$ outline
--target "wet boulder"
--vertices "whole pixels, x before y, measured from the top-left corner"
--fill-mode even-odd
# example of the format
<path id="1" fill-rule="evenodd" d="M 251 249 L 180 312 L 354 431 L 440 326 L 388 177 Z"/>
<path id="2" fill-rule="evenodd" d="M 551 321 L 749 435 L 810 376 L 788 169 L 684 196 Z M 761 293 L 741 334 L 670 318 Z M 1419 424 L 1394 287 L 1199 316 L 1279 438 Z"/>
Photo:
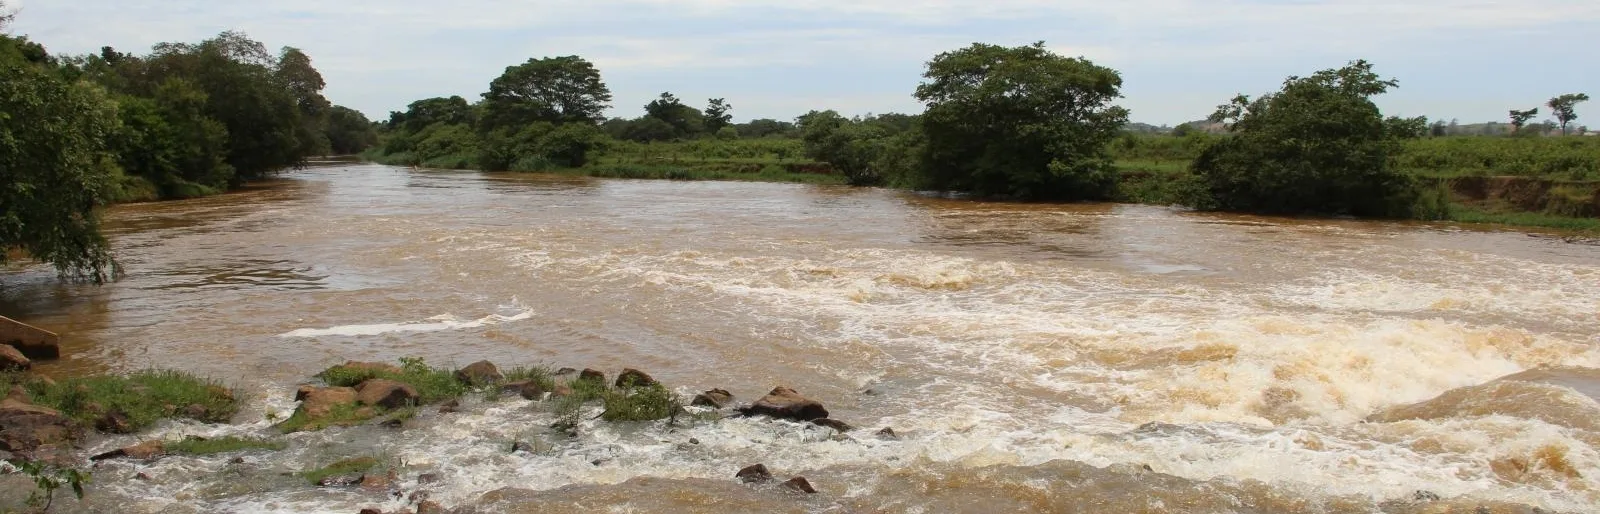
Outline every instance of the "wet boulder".
<path id="1" fill-rule="evenodd" d="M 595 381 L 603 384 L 605 381 L 605 374 L 601 371 L 590 368 L 586 368 L 580 372 L 578 380 L 587 381 Z"/>
<path id="2" fill-rule="evenodd" d="M 438 502 L 430 500 L 425 500 L 417 503 L 417 514 L 444 514 L 448 511 Z"/>
<path id="3" fill-rule="evenodd" d="M 742 482 L 747 483 L 764 483 L 772 480 L 773 476 L 764 464 L 755 464 L 746 467 L 738 471 L 735 476 Z"/>
<path id="4" fill-rule="evenodd" d="M 792 389 L 783 386 L 779 386 L 750 406 L 740 410 L 745 415 L 760 415 L 780 419 L 785 419 L 797 421 L 809 421 L 829 417 L 829 412 L 821 403 L 807 398 Z"/>
<path id="5" fill-rule="evenodd" d="M 503 375 L 491 361 L 484 360 L 469 365 L 455 372 L 455 377 L 461 382 L 473 386 L 480 386 L 498 382 L 504 379 Z"/>
<path id="6" fill-rule="evenodd" d="M 90 461 L 97 461 L 118 458 L 128 458 L 142 460 L 150 460 L 165 454 L 164 443 L 160 440 L 151 440 L 137 444 L 90 457 Z"/>
<path id="7" fill-rule="evenodd" d="M 502 393 L 511 393 L 516 394 L 525 399 L 532 400 L 537 400 L 542 398 L 545 392 L 550 392 L 539 381 L 533 380 L 521 380 L 502 384 L 501 389 Z"/>
<path id="8" fill-rule="evenodd" d="M 97 417 L 94 424 L 95 429 L 102 432 L 123 434 L 132 433 L 134 429 L 126 414 L 118 410 L 112 410 L 104 412 Z"/>
<path id="9" fill-rule="evenodd" d="M 839 420 L 828 418 L 823 418 L 819 419 L 815 419 L 811 421 L 813 424 L 833 429 L 839 432 L 848 432 L 854 430 L 855 427 L 845 422 Z"/>
<path id="10" fill-rule="evenodd" d="M 660 384 L 655 379 L 645 372 L 636 369 L 626 368 L 618 375 L 615 386 L 619 388 L 648 387 Z"/>
<path id="11" fill-rule="evenodd" d="M 306 399 L 306 397 L 314 391 L 318 389 L 315 385 L 304 384 L 299 386 L 298 387 L 294 399 L 296 401 L 302 401 Z"/>
<path id="12" fill-rule="evenodd" d="M 72 420 L 56 410 L 9 398 L 0 401 L 0 451 L 27 457 L 50 447 L 69 446 L 82 437 L 82 428 Z"/>
<path id="13" fill-rule="evenodd" d="M 695 396 L 691 403 L 694 406 L 700 406 L 711 407 L 715 409 L 720 409 L 731 405 L 734 400 L 734 395 L 726 390 L 720 389 L 711 389 Z"/>
<path id="14" fill-rule="evenodd" d="M 305 393 L 300 409 L 310 418 L 315 419 L 326 417 L 337 407 L 355 404 L 358 400 L 358 394 L 354 388 L 346 387 L 328 387 L 314 389 Z"/>
<path id="15" fill-rule="evenodd" d="M 781 484 L 784 488 L 797 492 L 809 494 L 814 494 L 818 492 L 806 478 L 797 476 Z"/>
<path id="16" fill-rule="evenodd" d="M 885 439 L 891 439 L 891 440 L 899 438 L 898 434 L 890 427 L 885 427 L 877 432 L 876 435 Z"/>
<path id="17" fill-rule="evenodd" d="M 419 393 L 411 386 L 400 382 L 384 379 L 370 379 L 357 386 L 357 401 L 362 404 L 390 409 L 398 408 L 413 404 L 419 399 Z"/>
<path id="18" fill-rule="evenodd" d="M 8 345 L 0 344 L 0 372 L 7 371 L 24 371 L 31 368 L 31 360 L 14 347 Z"/>

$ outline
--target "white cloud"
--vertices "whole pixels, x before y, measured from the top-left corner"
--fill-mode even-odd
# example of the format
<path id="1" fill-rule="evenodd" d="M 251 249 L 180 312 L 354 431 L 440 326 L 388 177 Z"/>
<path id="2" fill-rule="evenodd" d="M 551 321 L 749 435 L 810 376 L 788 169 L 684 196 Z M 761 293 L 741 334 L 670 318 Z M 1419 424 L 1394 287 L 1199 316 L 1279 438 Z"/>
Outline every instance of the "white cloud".
<path id="1" fill-rule="evenodd" d="M 1044 39 L 1059 54 L 1082 55 L 1123 70 L 1130 85 L 1147 76 L 1176 84 L 1137 89 L 1143 94 L 1177 93 L 1218 98 L 1271 85 L 1272 80 L 1252 80 L 1223 89 L 1180 89 L 1213 73 L 1282 75 L 1307 72 L 1358 57 L 1370 58 L 1391 74 L 1384 60 L 1443 38 L 1475 37 L 1514 45 L 1560 28 L 1594 34 L 1600 27 L 1600 1 L 1592 0 L 860 0 L 593 0 L 582 2 L 548 0 L 460 0 L 449 2 L 414 0 L 174 0 L 152 3 L 111 0 L 9 0 L 8 5 L 24 7 L 13 31 L 30 34 L 56 51 L 89 52 L 107 44 L 138 51 L 160 41 L 201 39 L 226 29 L 239 29 L 271 45 L 295 45 L 311 54 L 330 81 L 329 97 L 376 115 L 420 97 L 451 94 L 474 95 L 505 66 L 535 56 L 577 54 L 595 61 L 608 76 L 653 76 L 673 72 L 685 78 L 740 70 L 815 69 L 818 75 L 802 79 L 818 98 L 875 98 L 886 84 L 860 82 L 856 76 L 872 72 L 908 94 L 917 79 L 915 68 L 936 53 L 977 41 L 1016 45 Z M 1596 83 L 1594 56 L 1567 65 L 1543 67 L 1526 61 L 1474 62 L 1465 58 L 1443 82 L 1505 69 L 1535 76 L 1507 80 Z M 773 96 L 763 90 L 733 90 L 725 94 L 738 105 L 789 105 L 756 99 Z M 1472 111 L 1504 100 L 1486 88 L 1461 100 Z M 1143 111 L 1167 110 L 1168 100 L 1129 98 L 1131 104 L 1153 106 Z M 741 111 L 737 114 L 785 117 L 796 113 Z M 658 88 L 632 84 L 613 88 L 644 91 Z M 618 105 L 633 105 L 642 99 L 618 98 Z M 738 87 L 737 80 L 702 88 Z M 887 68 L 900 75 L 882 78 Z"/>

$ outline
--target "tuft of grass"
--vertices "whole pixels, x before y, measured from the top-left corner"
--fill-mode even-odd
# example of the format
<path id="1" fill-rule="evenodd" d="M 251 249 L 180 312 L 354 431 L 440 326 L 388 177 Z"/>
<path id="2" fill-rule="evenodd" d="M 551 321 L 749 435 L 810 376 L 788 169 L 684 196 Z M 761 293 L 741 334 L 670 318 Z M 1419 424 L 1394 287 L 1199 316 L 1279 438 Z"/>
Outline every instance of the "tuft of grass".
<path id="1" fill-rule="evenodd" d="M 166 444 L 164 448 L 168 453 L 191 455 L 209 455 L 259 449 L 277 451 L 287 447 L 286 442 L 264 439 L 228 436 L 208 439 L 193 437 L 186 438 L 181 441 Z"/>
<path id="2" fill-rule="evenodd" d="M 427 404 L 462 397 L 470 388 L 456 379 L 452 369 L 429 367 L 422 358 L 401 358 L 401 371 L 397 373 L 385 370 L 339 366 L 328 369 L 316 375 L 331 386 L 352 387 L 372 378 L 388 379 L 407 384 L 417 390 L 420 403 Z"/>
<path id="3" fill-rule="evenodd" d="M 582 420 L 583 406 L 595 401 L 600 401 L 604 409 L 599 419 L 611 422 L 650 421 L 672 418 L 683 409 L 683 401 L 676 394 L 659 384 L 624 389 L 612 387 L 602 382 L 590 380 L 573 380 L 567 385 L 573 390 L 573 394 L 560 398 L 553 403 L 552 409 L 557 415 L 557 420 L 552 427 L 572 433 Z"/>
<path id="4" fill-rule="evenodd" d="M 315 485 L 328 477 L 368 472 L 379 465 L 379 459 L 368 456 L 363 456 L 341 460 L 320 468 L 300 473 L 300 476 L 307 480 L 310 484 Z"/>
<path id="5" fill-rule="evenodd" d="M 144 370 L 125 375 L 106 375 L 71 378 L 52 384 L 20 377 L 6 377 L 7 384 L 22 384 L 33 403 L 54 409 L 87 426 L 94 426 L 96 421 L 108 413 L 117 412 L 125 416 L 130 431 L 139 431 L 162 419 L 173 418 L 190 418 L 209 423 L 227 422 L 239 410 L 234 393 L 217 381 L 174 370 Z M 191 412 L 190 407 L 196 405 L 203 407 L 203 412 Z"/>
<path id="6" fill-rule="evenodd" d="M 492 401 L 500 398 L 507 392 L 501 390 L 500 385 L 503 384 L 524 381 L 530 381 L 536 384 L 545 391 L 553 390 L 556 385 L 553 368 L 547 365 L 536 365 L 532 366 L 518 366 L 502 373 L 503 379 L 499 383 L 491 384 L 483 391 L 486 400 Z"/>
<path id="7" fill-rule="evenodd" d="M 682 409 L 683 403 L 673 392 L 658 384 L 648 386 L 632 388 L 624 390 L 610 389 L 602 397 L 605 409 L 601 417 L 605 421 L 650 421 L 670 418 Z"/>

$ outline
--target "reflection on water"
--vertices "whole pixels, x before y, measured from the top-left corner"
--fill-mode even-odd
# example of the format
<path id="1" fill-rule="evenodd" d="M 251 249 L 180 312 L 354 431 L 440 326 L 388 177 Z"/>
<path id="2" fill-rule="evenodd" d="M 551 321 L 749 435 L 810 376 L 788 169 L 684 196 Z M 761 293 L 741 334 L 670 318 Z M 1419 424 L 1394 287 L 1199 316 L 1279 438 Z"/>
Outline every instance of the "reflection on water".
<path id="1" fill-rule="evenodd" d="M 438 364 L 474 362 L 644 369 L 685 393 L 721 386 L 748 400 L 778 384 L 794 386 L 858 427 L 894 426 L 899 439 L 854 432 L 846 441 L 817 428 L 738 419 L 669 429 L 586 422 L 585 438 L 546 435 L 549 413 L 526 403 L 469 404 L 461 414 L 427 413 L 403 433 L 366 426 L 297 437 L 289 449 L 233 466 L 224 459 L 173 459 L 101 470 L 108 496 L 151 511 L 197 505 L 200 511 L 350 512 L 369 505 L 404 506 L 378 493 L 310 489 L 275 478 L 342 454 L 384 453 L 408 462 L 407 473 L 444 472 L 434 497 L 485 511 L 561 511 L 579 505 L 662 511 L 736 505 L 767 511 L 982 512 L 1000 510 L 1167 512 L 1184 505 L 1205 512 L 1389 512 L 1524 505 L 1578 512 L 1600 502 L 1600 443 L 1591 375 L 1600 361 L 1600 247 L 1513 232 L 1430 224 L 1218 215 L 1147 206 L 990 203 L 881 190 L 806 185 L 594 179 L 579 177 L 410 170 L 330 162 L 239 193 L 195 200 L 114 207 L 106 224 L 128 276 L 103 287 L 58 282 L 44 266 L 13 268 L 0 275 L 0 312 L 64 334 L 64 358 L 39 367 L 54 376 L 162 365 L 225 378 L 251 392 L 250 406 L 236 427 L 171 426 L 156 435 L 245 433 L 267 427 L 266 412 L 292 410 L 291 387 L 335 362 L 419 356 Z M 816 479 L 825 494 L 802 501 L 726 483 L 733 470 L 756 461 Z M 503 443 L 532 436 L 550 443 L 547 453 L 507 455 Z M 1432 507 L 1395 504 L 1421 489 L 1448 499 Z"/>

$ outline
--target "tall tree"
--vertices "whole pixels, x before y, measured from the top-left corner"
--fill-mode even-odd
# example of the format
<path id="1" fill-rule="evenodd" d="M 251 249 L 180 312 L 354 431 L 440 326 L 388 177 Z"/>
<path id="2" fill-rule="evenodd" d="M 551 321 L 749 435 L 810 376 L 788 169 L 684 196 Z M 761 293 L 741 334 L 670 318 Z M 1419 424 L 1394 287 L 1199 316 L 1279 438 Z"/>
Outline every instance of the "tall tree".
<path id="1" fill-rule="evenodd" d="M 358 153 L 376 144 L 378 139 L 377 133 L 372 123 L 360 112 L 343 106 L 333 105 L 330 111 L 327 130 L 327 136 L 331 151 L 337 154 L 345 155 Z"/>
<path id="2" fill-rule="evenodd" d="M 717 134 L 721 129 L 730 125 L 732 117 L 729 113 L 733 107 L 722 98 L 708 99 L 708 105 L 704 110 L 704 124 L 706 132 Z"/>
<path id="3" fill-rule="evenodd" d="M 928 106 L 921 123 L 926 136 L 924 174 L 932 187 L 1025 198 L 1083 199 L 1103 197 L 1113 183 L 1114 170 L 1105 148 L 1126 122 L 1128 111 L 1111 103 L 1120 96 L 1121 78 L 1116 71 L 1080 58 L 1069 58 L 1051 52 L 1040 43 L 1012 48 L 982 44 L 940 54 L 930 61 L 914 96 Z"/>
<path id="4" fill-rule="evenodd" d="M 1588 95 L 1583 93 L 1576 93 L 1574 94 L 1566 94 L 1550 99 L 1546 105 L 1551 109 L 1553 114 L 1559 123 L 1563 136 L 1567 135 L 1567 128 L 1570 123 L 1578 118 L 1575 112 L 1575 108 L 1578 103 L 1584 102 L 1589 100 Z"/>
<path id="5" fill-rule="evenodd" d="M 1520 133 L 1522 128 L 1526 125 L 1527 122 L 1538 115 L 1539 110 L 1538 108 L 1527 110 L 1510 110 L 1509 113 L 1510 122 L 1513 127 L 1513 133 Z"/>
<path id="6" fill-rule="evenodd" d="M 62 274 L 73 273 L 98 282 L 107 279 L 115 266 L 105 240 L 99 230 L 98 206 L 103 203 L 116 165 L 106 146 L 117 127 L 116 105 L 103 90 L 93 84 L 67 81 L 37 61 L 35 49 L 25 39 L 0 36 L 0 100 L 0 188 L 0 264 L 6 263 L 14 249 L 55 266 Z M 0 29 L 10 19 L 0 17 Z"/>
<path id="7" fill-rule="evenodd" d="M 1367 61 L 1356 61 L 1345 67 L 1320 71 L 1309 77 L 1288 77 L 1280 91 L 1252 99 L 1242 94 L 1217 109 L 1210 121 L 1228 123 L 1233 134 L 1206 147 L 1190 168 L 1203 186 L 1203 195 L 1192 200 L 1197 207 L 1246 212 L 1339 214 L 1401 217 L 1409 215 L 1418 193 L 1410 177 L 1391 168 L 1390 157 L 1400 150 L 1399 140 L 1426 134 L 1426 119 L 1385 118 L 1370 98 L 1397 86 L 1397 82 L 1379 77 Z"/>
<path id="8" fill-rule="evenodd" d="M 296 130 L 302 156 L 324 154 L 330 151 L 330 144 L 327 138 L 327 126 L 332 105 L 321 93 L 326 84 L 320 73 L 312 64 L 311 58 L 298 48 L 286 47 L 281 50 L 275 72 L 276 76 L 293 95 L 300 114 L 300 123 Z"/>
<path id="9" fill-rule="evenodd" d="M 645 106 L 646 116 L 657 119 L 671 125 L 674 129 L 676 137 L 689 137 L 704 131 L 706 126 L 704 114 L 699 110 L 684 104 L 675 96 L 669 92 L 663 92 L 657 99 L 652 101 Z"/>
<path id="10" fill-rule="evenodd" d="M 556 123 L 574 122 L 597 123 L 612 99 L 611 93 L 602 80 L 599 71 L 588 61 L 576 55 L 529 60 L 521 65 L 507 67 L 502 75 L 491 82 L 489 91 L 483 94 L 485 115 L 480 122 L 480 131 L 524 125 L 537 121 Z"/>

